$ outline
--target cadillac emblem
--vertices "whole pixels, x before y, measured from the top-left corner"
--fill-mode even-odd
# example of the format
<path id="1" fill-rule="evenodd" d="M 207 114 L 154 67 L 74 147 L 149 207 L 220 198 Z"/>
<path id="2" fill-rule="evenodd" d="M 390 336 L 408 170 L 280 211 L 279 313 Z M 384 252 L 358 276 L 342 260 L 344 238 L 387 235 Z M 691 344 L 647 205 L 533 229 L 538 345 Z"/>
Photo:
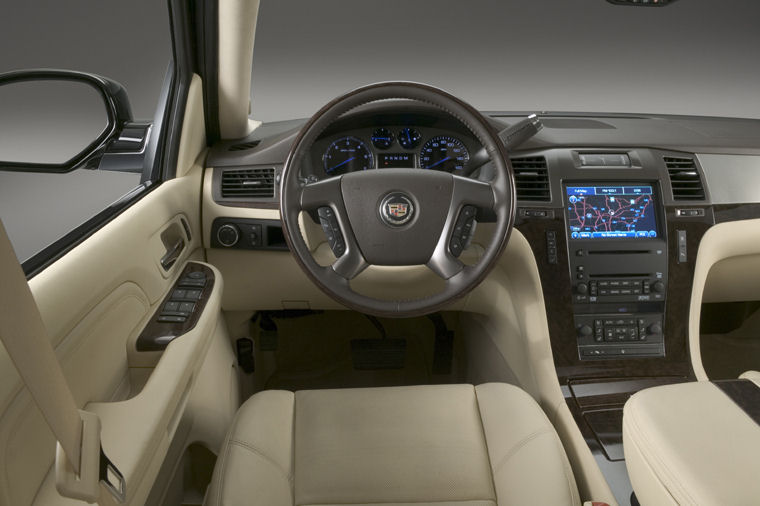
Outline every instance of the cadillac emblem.
<path id="1" fill-rule="evenodd" d="M 384 223 L 394 227 L 401 226 L 409 222 L 412 218 L 414 214 L 414 207 L 410 198 L 404 194 L 399 192 L 395 192 L 386 196 L 382 201 L 380 207 L 380 215 Z"/>

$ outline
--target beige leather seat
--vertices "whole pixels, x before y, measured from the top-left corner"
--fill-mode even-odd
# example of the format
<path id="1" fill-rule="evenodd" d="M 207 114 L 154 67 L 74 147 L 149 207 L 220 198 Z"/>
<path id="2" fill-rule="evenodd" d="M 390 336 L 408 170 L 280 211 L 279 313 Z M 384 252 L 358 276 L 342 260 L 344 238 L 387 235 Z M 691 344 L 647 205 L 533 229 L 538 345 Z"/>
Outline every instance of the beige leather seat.
<path id="1" fill-rule="evenodd" d="M 471 506 L 518 504 L 567 505 L 581 503 L 571 469 L 556 431 L 535 401 L 521 389 L 505 384 L 486 384 L 478 386 L 456 385 L 309 391 L 265 391 L 253 396 L 240 408 L 218 460 L 206 505 L 369 505 L 373 504 Z"/>
<path id="2" fill-rule="evenodd" d="M 731 399 L 714 384 L 706 381 L 701 381 L 651 388 L 638 392 L 627 401 L 624 411 L 623 430 L 625 461 L 634 491 L 642 505 L 760 505 L 760 426 Z"/>

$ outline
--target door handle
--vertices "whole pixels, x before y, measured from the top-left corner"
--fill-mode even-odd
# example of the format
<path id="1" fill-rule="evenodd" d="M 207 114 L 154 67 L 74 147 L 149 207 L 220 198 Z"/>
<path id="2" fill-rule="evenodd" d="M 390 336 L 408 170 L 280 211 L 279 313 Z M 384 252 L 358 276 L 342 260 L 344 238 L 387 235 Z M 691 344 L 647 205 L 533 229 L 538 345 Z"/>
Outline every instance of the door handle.
<path id="1" fill-rule="evenodd" d="M 167 271 L 175 264 L 184 248 L 185 244 L 185 239 L 179 238 L 175 244 L 169 248 L 165 254 L 160 260 L 161 266 Z"/>

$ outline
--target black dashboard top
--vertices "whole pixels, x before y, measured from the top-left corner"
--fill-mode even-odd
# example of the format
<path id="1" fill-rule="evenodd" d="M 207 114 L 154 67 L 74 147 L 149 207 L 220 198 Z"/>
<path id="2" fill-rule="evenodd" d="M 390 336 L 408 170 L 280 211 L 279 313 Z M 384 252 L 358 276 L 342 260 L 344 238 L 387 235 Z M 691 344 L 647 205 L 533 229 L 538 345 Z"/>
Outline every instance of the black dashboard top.
<path id="1" fill-rule="evenodd" d="M 613 148 L 642 147 L 678 151 L 721 154 L 760 155 L 760 120 L 708 117 L 652 115 L 565 113 L 542 112 L 539 116 L 545 128 L 521 147 L 520 151 L 561 147 L 584 148 Z M 213 167 L 265 164 L 282 164 L 299 129 L 306 120 L 265 123 L 245 139 L 218 142 L 210 151 L 207 165 Z M 362 128 L 372 125 L 383 124 L 432 126 L 468 134 L 457 124 L 436 111 L 424 111 L 416 107 L 403 114 L 379 114 L 374 111 L 358 110 L 323 134 L 328 136 L 343 129 Z M 496 128 L 503 128 L 524 118 L 529 113 L 487 112 Z M 229 150 L 235 146 L 247 143 L 256 144 L 253 149 Z"/>

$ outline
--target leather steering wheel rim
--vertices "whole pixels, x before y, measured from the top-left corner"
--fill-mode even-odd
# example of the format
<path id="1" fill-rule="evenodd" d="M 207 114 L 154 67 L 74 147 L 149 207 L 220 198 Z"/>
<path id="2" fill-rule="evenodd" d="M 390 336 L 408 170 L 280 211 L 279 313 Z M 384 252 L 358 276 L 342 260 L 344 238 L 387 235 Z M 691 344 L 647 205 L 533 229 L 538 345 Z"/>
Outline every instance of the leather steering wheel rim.
<path id="1" fill-rule="evenodd" d="M 328 295 L 348 308 L 372 315 L 390 317 L 411 317 L 435 312 L 468 293 L 482 281 L 494 266 L 506 246 L 514 224 L 515 208 L 514 176 L 506 149 L 497 132 L 485 117 L 464 101 L 440 89 L 425 84 L 406 82 L 383 82 L 355 89 L 333 100 L 313 115 L 300 131 L 290 150 L 281 174 L 280 209 L 284 234 L 289 247 L 299 265 L 313 282 Z M 365 104 L 390 99 L 406 99 L 434 106 L 457 119 L 470 130 L 485 148 L 493 165 L 493 178 L 487 183 L 442 172 L 413 169 L 393 169 L 373 170 L 339 176 L 306 185 L 301 175 L 301 168 L 315 140 L 335 121 L 346 113 Z M 438 194 L 450 196 L 444 224 L 429 259 L 425 264 L 445 280 L 445 288 L 440 292 L 418 299 L 383 300 L 363 295 L 351 289 L 350 280 L 372 262 L 366 260 L 370 246 L 365 239 L 363 252 L 355 235 L 352 221 L 364 223 L 356 215 L 369 213 L 370 206 L 375 209 L 377 203 L 369 200 L 360 205 L 367 209 L 358 209 L 351 196 L 355 191 L 408 191 L 410 198 L 417 205 L 420 218 L 432 219 L 435 212 L 424 199 L 420 202 L 408 188 L 416 188 L 419 193 L 431 185 L 438 189 Z M 321 266 L 316 262 L 301 233 L 299 219 L 301 212 L 312 212 L 328 206 L 334 212 L 346 244 L 346 251 L 331 266 Z M 495 223 L 494 232 L 477 264 L 470 266 L 462 264 L 450 251 L 449 243 L 456 220 L 465 205 L 487 211 Z M 395 232 L 377 228 L 384 234 L 402 233 L 402 228 Z M 390 265 L 419 265 L 420 261 L 412 264 L 394 263 Z"/>

